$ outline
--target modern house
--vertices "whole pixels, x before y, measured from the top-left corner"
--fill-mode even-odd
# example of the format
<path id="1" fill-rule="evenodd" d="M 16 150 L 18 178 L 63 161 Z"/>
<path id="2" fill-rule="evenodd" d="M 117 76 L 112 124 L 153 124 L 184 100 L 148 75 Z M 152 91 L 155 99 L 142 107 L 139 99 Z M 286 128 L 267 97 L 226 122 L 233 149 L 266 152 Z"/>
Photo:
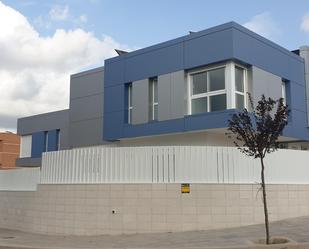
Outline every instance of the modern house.
<path id="1" fill-rule="evenodd" d="M 19 156 L 20 146 L 20 137 L 17 135 L 13 133 L 7 132 L 0 132 L 0 169 L 7 169 L 14 168 L 16 160 Z"/>
<path id="2" fill-rule="evenodd" d="M 18 133 L 21 137 L 21 155 L 17 162 L 18 166 L 40 166 L 42 152 L 100 145 L 116 146 L 196 145 L 233 146 L 225 135 L 228 118 L 238 110 L 248 106 L 247 92 L 251 94 L 254 102 L 258 101 L 262 94 L 276 99 L 283 97 L 291 110 L 289 123 L 281 136 L 282 146 L 303 149 L 309 148 L 309 114 L 309 47 L 303 47 L 292 52 L 274 43 L 234 22 L 231 22 L 198 32 L 197 32 L 162 43 L 105 60 L 104 67 L 102 67 L 72 75 L 70 85 L 70 109 L 18 119 Z"/>

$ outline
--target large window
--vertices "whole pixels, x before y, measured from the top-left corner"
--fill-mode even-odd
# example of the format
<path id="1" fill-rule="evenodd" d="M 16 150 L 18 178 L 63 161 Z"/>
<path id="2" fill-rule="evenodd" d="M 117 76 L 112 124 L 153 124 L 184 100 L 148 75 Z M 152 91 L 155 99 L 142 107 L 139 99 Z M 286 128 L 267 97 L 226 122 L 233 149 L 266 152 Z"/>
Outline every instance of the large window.
<path id="1" fill-rule="evenodd" d="M 225 67 L 218 67 L 220 68 L 215 68 L 207 70 L 196 72 L 190 74 L 191 88 L 191 114 L 195 114 L 207 112 L 223 110 L 226 109 L 226 99 L 225 76 Z"/>
<path id="2" fill-rule="evenodd" d="M 208 112 L 219 111 L 227 109 L 234 109 L 232 108 L 243 109 L 246 105 L 246 68 L 232 62 L 225 63 L 227 64 L 201 69 L 188 72 L 188 87 L 189 91 L 188 96 L 188 114 L 196 114 Z"/>
<path id="3" fill-rule="evenodd" d="M 132 98 L 132 84 L 129 84 L 128 87 L 128 120 L 127 120 L 130 125 L 132 122 L 132 113 L 133 109 Z"/>
<path id="4" fill-rule="evenodd" d="M 149 81 L 149 121 L 159 120 L 158 119 L 158 82 L 157 78 L 151 78 Z"/>

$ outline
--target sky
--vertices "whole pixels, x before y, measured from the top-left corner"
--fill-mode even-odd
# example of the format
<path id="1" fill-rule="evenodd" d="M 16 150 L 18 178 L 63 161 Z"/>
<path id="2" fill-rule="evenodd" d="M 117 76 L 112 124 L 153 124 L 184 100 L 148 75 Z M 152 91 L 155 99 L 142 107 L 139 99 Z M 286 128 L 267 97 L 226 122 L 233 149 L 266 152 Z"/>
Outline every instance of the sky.
<path id="1" fill-rule="evenodd" d="M 69 88 L 70 74 L 103 65 L 105 59 L 115 56 L 114 48 L 130 51 L 145 47 L 185 35 L 190 31 L 198 31 L 230 21 L 235 21 L 290 50 L 296 49 L 303 45 L 309 45 L 309 0 L 292 1 L 274 0 L 236 0 L 232 1 L 182 0 L 51 0 L 0 0 L 0 93 L 0 131 L 16 131 L 17 119 L 21 117 L 68 108 L 69 102 Z"/>

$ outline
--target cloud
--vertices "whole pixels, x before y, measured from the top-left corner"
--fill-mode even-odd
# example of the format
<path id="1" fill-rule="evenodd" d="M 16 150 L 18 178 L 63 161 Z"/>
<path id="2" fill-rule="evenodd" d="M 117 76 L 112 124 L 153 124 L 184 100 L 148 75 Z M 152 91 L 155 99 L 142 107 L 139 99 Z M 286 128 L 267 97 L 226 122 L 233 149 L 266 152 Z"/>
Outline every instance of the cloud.
<path id="1" fill-rule="evenodd" d="M 302 31 L 307 32 L 309 32 L 309 12 L 305 14 L 302 18 L 301 27 L 300 27 Z"/>
<path id="2" fill-rule="evenodd" d="M 81 15 L 78 20 L 82 23 L 87 23 L 88 19 L 86 15 Z"/>
<path id="3" fill-rule="evenodd" d="M 251 18 L 251 20 L 242 25 L 245 26 L 245 27 L 269 39 L 274 39 L 280 34 L 280 30 L 279 28 L 274 21 L 270 13 L 268 12 L 264 12 L 262 13 L 257 15 Z"/>
<path id="4" fill-rule="evenodd" d="M 126 50 L 130 50 L 128 47 L 118 43 L 113 38 L 106 36 L 99 38 L 95 37 L 93 33 L 80 29 L 69 30 L 57 29 L 52 36 L 42 37 L 31 25 L 28 21 L 25 16 L 10 7 L 5 5 L 0 0 L 0 49 L 1 53 L 0 68 L 0 90 L 1 94 L 0 103 L 0 129 L 15 129 L 16 120 L 13 125 L 12 118 L 20 117 L 68 108 L 69 88 L 69 84 L 70 74 L 78 72 L 93 65 L 102 65 L 105 58 L 115 56 L 114 48 L 120 48 Z"/>
<path id="5" fill-rule="evenodd" d="M 51 20 L 59 21 L 63 21 L 67 19 L 69 15 L 69 9 L 68 5 L 60 6 L 62 5 L 56 5 L 52 7 L 49 12 L 49 16 Z"/>

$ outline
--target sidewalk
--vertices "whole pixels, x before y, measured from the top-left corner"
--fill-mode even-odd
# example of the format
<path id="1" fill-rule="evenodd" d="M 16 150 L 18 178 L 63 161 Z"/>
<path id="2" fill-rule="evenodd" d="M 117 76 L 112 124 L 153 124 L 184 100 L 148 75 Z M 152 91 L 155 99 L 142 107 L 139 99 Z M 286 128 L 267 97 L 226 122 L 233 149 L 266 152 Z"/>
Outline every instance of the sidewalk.
<path id="1" fill-rule="evenodd" d="M 110 236 L 106 235 L 102 236 L 52 236 L 33 234 L 12 230 L 0 229 L 0 249 L 15 249 L 26 248 L 45 249 L 49 248 L 58 249 L 77 249 L 79 248 L 88 249 L 127 248 L 196 248 L 239 248 L 246 247 L 248 243 L 247 239 L 264 238 L 264 225 L 254 225 L 245 227 L 206 231 L 149 234 L 125 235 Z M 278 222 L 272 223 L 270 227 L 272 236 L 280 236 L 287 237 L 299 243 L 309 243 L 309 217 L 301 217 Z"/>

